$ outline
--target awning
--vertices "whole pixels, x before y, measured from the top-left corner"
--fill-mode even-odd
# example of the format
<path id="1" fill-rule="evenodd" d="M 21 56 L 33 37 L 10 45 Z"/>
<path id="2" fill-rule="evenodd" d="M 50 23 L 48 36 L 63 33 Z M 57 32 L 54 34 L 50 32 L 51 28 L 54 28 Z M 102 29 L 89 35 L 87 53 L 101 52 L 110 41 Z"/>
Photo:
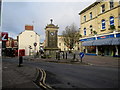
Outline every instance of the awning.
<path id="1" fill-rule="evenodd" d="M 86 41 L 82 43 L 82 46 L 92 46 L 93 45 L 93 41 Z"/>
<path id="2" fill-rule="evenodd" d="M 120 45 L 120 38 L 113 38 L 112 41 L 112 45 Z"/>
<path id="3" fill-rule="evenodd" d="M 120 45 L 120 38 L 110 38 L 106 39 L 103 39 L 90 41 L 84 41 L 82 44 L 82 46 L 96 46 L 109 45 Z"/>
<path id="4" fill-rule="evenodd" d="M 96 40 L 93 42 L 93 46 L 97 46 L 104 45 L 112 45 L 112 39 L 111 38 L 107 39 Z"/>

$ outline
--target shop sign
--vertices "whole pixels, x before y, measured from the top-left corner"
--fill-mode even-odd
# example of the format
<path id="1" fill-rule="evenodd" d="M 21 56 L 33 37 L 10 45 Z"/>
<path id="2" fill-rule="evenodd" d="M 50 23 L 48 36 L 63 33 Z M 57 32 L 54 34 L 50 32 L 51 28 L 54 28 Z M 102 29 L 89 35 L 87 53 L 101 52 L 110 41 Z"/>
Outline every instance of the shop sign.
<path id="1" fill-rule="evenodd" d="M 108 35 L 97 37 L 97 39 L 101 39 L 112 38 L 114 37 L 114 34 L 110 34 L 112 35 Z"/>
<path id="2" fill-rule="evenodd" d="M 79 41 L 88 41 L 95 40 L 95 37 L 90 38 L 82 39 Z"/>
<path id="3" fill-rule="evenodd" d="M 120 33 L 119 33 L 115 35 L 117 36 L 115 37 L 120 37 Z"/>

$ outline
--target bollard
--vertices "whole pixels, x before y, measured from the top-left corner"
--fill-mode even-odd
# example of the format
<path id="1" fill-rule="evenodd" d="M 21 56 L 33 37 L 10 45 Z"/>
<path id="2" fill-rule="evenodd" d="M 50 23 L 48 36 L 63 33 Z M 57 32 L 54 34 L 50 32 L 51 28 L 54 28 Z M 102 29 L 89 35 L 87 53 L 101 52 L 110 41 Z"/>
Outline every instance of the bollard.
<path id="1" fill-rule="evenodd" d="M 56 51 L 56 59 L 58 59 L 58 53 Z"/>
<path id="2" fill-rule="evenodd" d="M 58 60 L 60 60 L 60 53 L 58 51 Z"/>
<path id="3" fill-rule="evenodd" d="M 82 57 L 81 59 L 81 64 L 82 62 Z"/>
<path id="4" fill-rule="evenodd" d="M 74 61 L 76 57 L 76 56 L 74 53 L 73 58 Z"/>
<path id="5" fill-rule="evenodd" d="M 66 53 L 66 60 L 67 58 L 67 51 Z"/>
<path id="6" fill-rule="evenodd" d="M 64 51 L 63 53 L 63 60 L 64 58 Z"/>
<path id="7" fill-rule="evenodd" d="M 19 56 L 19 68 L 23 62 L 23 57 L 21 56 Z"/>

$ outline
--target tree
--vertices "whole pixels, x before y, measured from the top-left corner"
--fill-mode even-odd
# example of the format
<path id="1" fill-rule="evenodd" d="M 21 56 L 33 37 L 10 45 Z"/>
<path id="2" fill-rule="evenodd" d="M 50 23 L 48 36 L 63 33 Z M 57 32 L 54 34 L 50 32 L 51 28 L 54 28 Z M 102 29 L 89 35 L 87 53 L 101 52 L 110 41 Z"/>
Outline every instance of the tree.
<path id="1" fill-rule="evenodd" d="M 110 25 L 110 30 L 115 30 L 115 26 L 114 25 Z"/>
<path id="2" fill-rule="evenodd" d="M 71 24 L 71 25 L 66 27 L 64 31 L 62 32 L 63 38 L 64 41 L 66 46 L 70 48 L 70 50 L 73 49 L 74 45 L 78 42 L 79 42 L 80 37 L 82 37 L 82 35 L 80 35 L 79 30 L 80 29 L 76 29 L 78 28 L 74 25 L 76 24 Z"/>
<path id="3" fill-rule="evenodd" d="M 93 31 L 94 35 L 96 35 L 98 33 L 95 31 Z"/>

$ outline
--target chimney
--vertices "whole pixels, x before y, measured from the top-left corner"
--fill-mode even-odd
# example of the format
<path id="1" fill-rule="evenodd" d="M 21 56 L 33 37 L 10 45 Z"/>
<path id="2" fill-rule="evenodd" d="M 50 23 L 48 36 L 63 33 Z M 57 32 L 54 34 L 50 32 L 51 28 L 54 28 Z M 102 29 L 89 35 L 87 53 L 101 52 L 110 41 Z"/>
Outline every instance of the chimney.
<path id="1" fill-rule="evenodd" d="M 33 30 L 33 26 L 31 25 L 25 25 L 25 30 Z"/>

